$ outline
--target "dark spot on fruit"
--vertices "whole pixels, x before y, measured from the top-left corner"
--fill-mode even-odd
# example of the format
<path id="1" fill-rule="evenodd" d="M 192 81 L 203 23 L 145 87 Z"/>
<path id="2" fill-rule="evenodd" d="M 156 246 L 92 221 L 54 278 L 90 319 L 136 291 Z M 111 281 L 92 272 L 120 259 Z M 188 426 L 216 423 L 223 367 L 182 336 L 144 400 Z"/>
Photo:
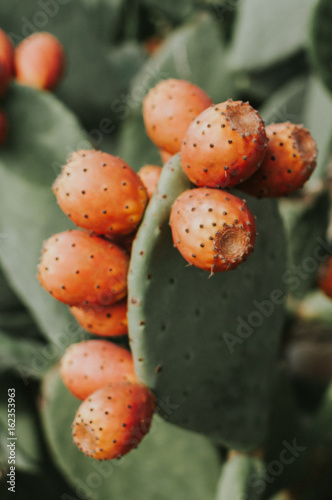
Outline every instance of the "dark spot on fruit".
<path id="1" fill-rule="evenodd" d="M 210 144 L 209 146 L 210 148 L 214 148 L 214 144 Z"/>
<path id="2" fill-rule="evenodd" d="M 81 190 L 81 194 L 84 195 L 87 193 L 83 190 L 82 192 Z"/>
<path id="3" fill-rule="evenodd" d="M 87 214 L 86 214 L 84 214 L 84 218 L 86 218 L 87 220 L 88 216 Z"/>
<path id="4" fill-rule="evenodd" d="M 185 230 L 186 233 L 189 233 L 189 229 L 187 227 Z"/>
<path id="5" fill-rule="evenodd" d="M 154 371 L 155 371 L 156 374 L 160 373 L 162 370 L 162 365 L 157 365 Z"/>
<path id="6" fill-rule="evenodd" d="M 275 161 L 276 157 L 272 155 L 271 157 L 270 157 L 272 161 Z"/>

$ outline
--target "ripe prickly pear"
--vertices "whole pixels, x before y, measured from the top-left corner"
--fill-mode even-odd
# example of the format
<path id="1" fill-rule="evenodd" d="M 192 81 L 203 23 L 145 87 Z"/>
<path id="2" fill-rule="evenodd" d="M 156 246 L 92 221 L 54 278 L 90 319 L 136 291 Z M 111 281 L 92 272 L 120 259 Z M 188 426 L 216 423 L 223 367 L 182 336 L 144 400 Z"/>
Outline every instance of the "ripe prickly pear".
<path id="1" fill-rule="evenodd" d="M 120 383 L 114 383 L 91 394 L 81 405 L 78 409 L 72 426 L 74 443 L 88 456 L 101 460 L 118 458 L 124 455 L 137 446 L 149 430 L 151 424 L 155 403 L 154 394 L 145 386 L 138 383 L 124 382 Z"/>
<path id="2" fill-rule="evenodd" d="M 127 291 L 128 256 L 121 248 L 97 236 L 78 230 L 68 230 L 54 235 L 44 243 L 38 276 L 41 284 L 54 298 L 69 305 L 81 306 L 88 305 L 109 305 L 124 297 Z"/>
<path id="3" fill-rule="evenodd" d="M 197 86 L 185 80 L 168 79 L 160 82 L 153 88 L 149 92 L 145 98 L 143 104 L 143 116 L 147 133 L 151 140 L 156 144 L 159 149 L 162 149 L 169 153 L 174 154 L 180 151 L 181 142 L 191 121 L 205 109 L 213 103 L 207 94 Z"/>
<path id="4" fill-rule="evenodd" d="M 301 125 L 297 125 L 287 122 L 284 123 L 272 124 L 266 127 L 268 139 L 268 145 L 266 155 L 259 170 L 246 181 L 238 188 L 249 194 L 258 197 L 279 197 L 288 195 L 292 193 L 303 186 L 312 173 L 316 165 L 317 150 L 315 142 L 308 130 Z"/>
<path id="5" fill-rule="evenodd" d="M 245 201 L 225 191 L 207 188 L 198 188 L 183 192 L 176 200 L 172 207 L 170 221 L 174 245 L 189 263 L 212 273 L 233 269 L 243 262 L 247 258 L 254 248 L 256 233 L 256 227 L 254 217 L 246 205 Z"/>
<path id="6" fill-rule="evenodd" d="M 161 175 L 162 167 L 153 165 L 144 165 L 138 172 L 138 174 L 145 186 L 146 187 L 149 199 L 151 198 L 155 190 L 156 190 L 160 175 Z"/>
<path id="7" fill-rule="evenodd" d="M 65 68 L 65 53 L 63 47 L 57 38 L 51 34 L 46 32 L 34 33 L 22 41 L 17 47 L 15 53 L 15 72 L 17 81 L 22 84 L 44 90 L 52 90 L 61 82 Z"/>
<path id="8" fill-rule="evenodd" d="M 129 234 L 134 230 L 141 220 L 148 199 L 145 187 L 139 177 L 124 161 L 119 158 L 103 152 L 94 150 L 88 151 L 81 150 L 73 154 L 54 184 L 53 189 L 61 208 L 76 225 L 99 234 L 111 235 L 116 234 Z"/>
<path id="9" fill-rule="evenodd" d="M 265 154 L 267 141 L 264 124 L 259 114 L 247 103 L 240 101 L 229 101 L 214 105 L 204 111 L 192 122 L 185 135 L 181 149 L 181 162 L 184 170 L 191 181 L 198 186 L 205 186 L 218 188 L 231 187 L 250 177 L 260 166 Z"/>
<path id="10" fill-rule="evenodd" d="M 127 301 L 125 299 L 108 306 L 71 307 L 70 310 L 73 315 L 81 326 L 84 329 L 96 335 L 111 337 L 119 336 L 127 334 L 128 329 L 127 322 Z"/>
<path id="11" fill-rule="evenodd" d="M 60 371 L 63 382 L 71 393 L 78 398 L 84 400 L 95 391 L 112 383 L 126 381 L 133 382 L 137 381 L 134 369 L 133 361 L 131 353 L 122 347 L 108 341 L 99 339 L 101 340 L 90 340 L 70 345 L 61 360 L 61 364 Z"/>

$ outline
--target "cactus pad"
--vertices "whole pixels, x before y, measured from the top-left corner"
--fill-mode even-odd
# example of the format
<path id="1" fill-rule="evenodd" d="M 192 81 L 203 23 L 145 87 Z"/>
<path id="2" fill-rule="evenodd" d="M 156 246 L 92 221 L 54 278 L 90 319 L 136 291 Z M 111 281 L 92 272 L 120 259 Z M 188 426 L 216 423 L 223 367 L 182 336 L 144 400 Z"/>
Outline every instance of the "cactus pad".
<path id="1" fill-rule="evenodd" d="M 269 399 L 283 317 L 284 287 L 282 277 L 285 266 L 285 243 L 283 229 L 275 201 L 267 200 L 259 201 L 248 198 L 248 206 L 257 217 L 258 237 L 253 255 L 234 271 L 216 274 L 210 279 L 205 271 L 186 266 L 186 262 L 173 246 L 168 221 L 172 203 L 181 192 L 191 186 L 183 172 L 178 157 L 174 156 L 164 167 L 157 190 L 148 207 L 133 248 L 129 280 L 129 327 L 132 350 L 138 375 L 156 393 L 160 412 L 167 420 L 182 427 L 203 433 L 233 448 L 249 449 L 258 445 L 264 437 L 269 407 Z"/>

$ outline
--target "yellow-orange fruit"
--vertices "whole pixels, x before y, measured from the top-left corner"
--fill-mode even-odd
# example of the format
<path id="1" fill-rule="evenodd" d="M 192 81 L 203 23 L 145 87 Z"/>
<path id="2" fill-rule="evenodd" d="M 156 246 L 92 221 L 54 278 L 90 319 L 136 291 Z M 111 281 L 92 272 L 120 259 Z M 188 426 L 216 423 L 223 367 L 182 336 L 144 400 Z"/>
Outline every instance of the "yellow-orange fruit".
<path id="1" fill-rule="evenodd" d="M 138 172 L 138 174 L 141 179 L 147 190 L 148 196 L 150 200 L 157 187 L 160 176 L 162 171 L 162 167 L 153 165 L 144 165 Z"/>
<path id="2" fill-rule="evenodd" d="M 128 333 L 127 312 L 127 301 L 125 299 L 109 306 L 81 307 L 71 307 L 70 311 L 76 319 L 82 328 L 96 335 L 108 337 L 112 337 L 124 335 Z"/>
<path id="3" fill-rule="evenodd" d="M 180 152 L 181 142 L 191 121 L 205 109 L 213 103 L 207 94 L 197 86 L 185 80 L 168 79 L 160 82 L 153 88 L 149 92 L 143 102 L 143 116 L 147 133 L 151 140 L 156 144 L 159 149 L 163 149 L 172 154 Z"/>
<path id="4" fill-rule="evenodd" d="M 161 159 L 163 164 L 167 163 L 167 162 L 173 155 L 174 154 L 170 153 L 163 149 L 160 149 L 159 151 Z"/>
<path id="5" fill-rule="evenodd" d="M 201 113 L 192 123 L 188 129 L 181 148 L 181 163 L 185 173 L 195 185 L 212 187 L 216 188 L 231 187 L 243 181 L 253 174 L 260 166 L 265 155 L 267 139 L 264 124 L 258 112 L 247 103 L 240 101 L 234 101 L 230 100 L 210 107 Z"/>
<path id="6" fill-rule="evenodd" d="M 127 292 L 127 278 L 129 259 L 126 253 L 116 245 L 87 232 L 76 230 L 68 230 L 54 235 L 44 243 L 39 269 L 38 277 L 41 284 L 54 298 L 71 306 L 100 305 L 109 305 L 125 297 Z"/>
<path id="7" fill-rule="evenodd" d="M 81 150 L 73 154 L 54 183 L 53 189 L 60 207 L 75 224 L 85 229 L 93 231 L 98 234 L 112 235 L 117 234 L 129 234 L 137 227 L 143 215 L 148 200 L 148 196 L 143 183 L 138 175 L 120 158 L 100 151 L 90 150 Z"/>
<path id="8" fill-rule="evenodd" d="M 311 175 L 316 165 L 317 151 L 315 142 L 307 129 L 300 125 L 285 122 L 285 123 L 272 124 L 266 127 L 266 131 L 268 140 L 266 155 L 259 170 L 242 184 L 238 187 L 243 191 L 258 198 L 265 197 L 279 197 L 288 195 L 301 188 Z"/>
<path id="9" fill-rule="evenodd" d="M 79 407 L 72 425 L 74 442 L 82 452 L 91 457 L 101 460 L 118 458 L 126 454 L 137 446 L 149 430 L 152 420 L 155 404 L 155 398 L 151 391 L 144 384 L 125 382 L 119 382 L 100 389 L 89 396 Z"/>
<path id="10" fill-rule="evenodd" d="M 17 47 L 15 53 L 15 72 L 16 78 L 21 84 L 44 90 L 52 90 L 59 84 L 63 76 L 65 68 L 65 55 L 64 48 L 56 37 L 49 33 L 45 32 L 39 32 L 31 35 L 22 41 Z"/>
<path id="11" fill-rule="evenodd" d="M 233 269 L 247 259 L 254 247 L 256 235 L 256 228 L 254 216 L 248 208 L 245 201 L 225 191 L 208 188 L 198 188 L 183 192 L 176 200 L 171 208 L 170 222 L 174 244 L 186 260 L 197 267 L 212 272 L 219 272 Z"/>
<path id="12" fill-rule="evenodd" d="M 60 372 L 63 382 L 71 393 L 76 397 L 83 400 L 87 398 L 90 394 L 111 383 L 128 381 L 133 382 L 137 381 L 134 369 L 133 359 L 131 353 L 122 347 L 105 340 L 89 340 L 74 344 L 67 349 L 61 360 L 60 368 Z"/>

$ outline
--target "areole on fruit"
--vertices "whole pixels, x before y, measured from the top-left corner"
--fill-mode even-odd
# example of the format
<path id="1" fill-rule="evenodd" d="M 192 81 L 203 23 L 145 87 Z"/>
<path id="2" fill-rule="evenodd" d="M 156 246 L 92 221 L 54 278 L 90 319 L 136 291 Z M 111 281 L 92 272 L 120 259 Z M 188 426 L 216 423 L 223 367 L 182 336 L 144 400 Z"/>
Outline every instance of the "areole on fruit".
<path id="1" fill-rule="evenodd" d="M 268 145 L 265 157 L 259 170 L 239 186 L 240 189 L 249 194 L 259 198 L 266 197 L 277 197 L 286 196 L 291 194 L 302 187 L 311 175 L 316 165 L 317 150 L 315 142 L 308 130 L 301 125 L 293 124 L 289 122 L 268 125 L 266 128 L 268 139 Z"/>
<path id="2" fill-rule="evenodd" d="M 212 273 L 233 269 L 246 259 L 254 248 L 256 229 L 254 217 L 247 207 L 246 202 L 227 192 L 209 188 L 198 188 L 186 191 L 179 196 L 173 205 L 170 218 L 170 222 L 174 244 L 189 263 Z"/>
<path id="3" fill-rule="evenodd" d="M 233 186 L 243 181 L 252 175 L 260 166 L 266 152 L 266 144 L 267 140 L 263 121 L 257 111 L 248 104 L 241 101 L 234 101 L 230 100 L 211 106 L 196 117 L 189 127 L 185 135 L 181 149 L 181 162 L 185 173 L 196 186 L 220 188 Z"/>

